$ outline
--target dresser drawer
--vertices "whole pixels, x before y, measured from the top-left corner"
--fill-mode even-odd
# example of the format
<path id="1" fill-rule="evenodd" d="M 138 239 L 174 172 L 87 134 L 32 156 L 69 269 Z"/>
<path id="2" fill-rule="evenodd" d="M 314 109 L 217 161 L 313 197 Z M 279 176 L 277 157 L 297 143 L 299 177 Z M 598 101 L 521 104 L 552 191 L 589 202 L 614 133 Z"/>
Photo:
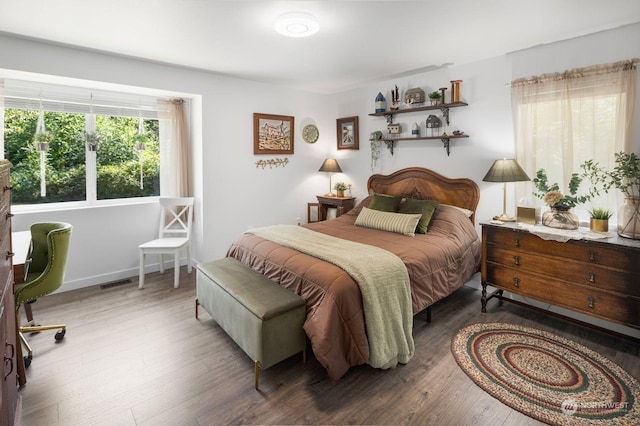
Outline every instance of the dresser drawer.
<path id="1" fill-rule="evenodd" d="M 486 269 L 486 283 L 509 292 L 580 312 L 596 317 L 625 324 L 635 328 L 640 328 L 640 298 L 626 296 L 608 292 L 597 288 L 590 288 L 571 284 L 559 279 L 554 279 L 516 269 L 494 264 L 488 262 Z"/>
<path id="2" fill-rule="evenodd" d="M 610 268 L 594 262 L 568 261 L 564 258 L 544 256 L 518 249 L 507 249 L 500 247 L 492 247 L 487 252 L 487 262 L 498 264 L 528 272 L 539 274 L 552 278 L 562 277 L 565 282 L 578 284 L 634 296 L 640 297 L 640 287 L 638 275 L 632 276 L 628 271 Z"/>
<path id="3" fill-rule="evenodd" d="M 486 243 L 499 247 L 570 260 L 575 260 L 640 274 L 640 251 L 635 249 L 612 244 L 606 244 L 593 241 L 579 241 L 571 240 L 566 242 L 548 241 L 527 232 L 516 231 L 507 229 L 492 229 L 486 232 Z"/>

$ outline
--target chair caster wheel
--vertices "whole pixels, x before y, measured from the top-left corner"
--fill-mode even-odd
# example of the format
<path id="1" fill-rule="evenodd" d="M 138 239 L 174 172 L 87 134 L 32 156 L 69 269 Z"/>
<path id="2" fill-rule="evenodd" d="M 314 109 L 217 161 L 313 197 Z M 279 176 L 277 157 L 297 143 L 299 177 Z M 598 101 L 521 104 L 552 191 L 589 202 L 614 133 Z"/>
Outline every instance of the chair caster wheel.
<path id="1" fill-rule="evenodd" d="M 55 335 L 55 340 L 58 341 L 62 340 L 64 337 L 66 333 L 66 330 L 59 330 Z"/>
<path id="2" fill-rule="evenodd" d="M 30 356 L 24 356 L 23 358 L 25 369 L 29 367 L 31 363 L 32 357 Z"/>

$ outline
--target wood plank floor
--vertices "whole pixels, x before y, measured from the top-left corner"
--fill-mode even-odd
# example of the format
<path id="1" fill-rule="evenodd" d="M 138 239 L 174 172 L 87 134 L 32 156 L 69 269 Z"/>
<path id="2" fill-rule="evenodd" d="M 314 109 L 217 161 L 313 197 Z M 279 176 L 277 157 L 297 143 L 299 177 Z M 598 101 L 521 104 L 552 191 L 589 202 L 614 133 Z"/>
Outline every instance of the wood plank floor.
<path id="1" fill-rule="evenodd" d="M 102 289 L 98 286 L 44 297 L 33 305 L 35 318 L 43 324 L 65 321 L 69 328 L 63 341 L 55 343 L 52 331 L 28 336 L 34 350 L 34 359 L 27 373 L 28 383 L 19 391 L 22 398 L 21 425 L 171 425 L 288 424 L 532 425 L 540 423 L 504 405 L 477 387 L 458 367 L 450 352 L 450 339 L 458 328 L 474 322 L 505 322 L 539 328 L 568 337 L 610 358 L 636 378 L 640 378 L 640 344 L 587 329 L 513 304 L 491 301 L 487 314 L 480 314 L 480 291 L 466 286 L 433 308 L 433 322 L 428 325 L 420 314 L 414 319 L 415 357 L 406 365 L 384 371 L 364 366 L 353 368 L 337 383 L 330 383 L 324 370 L 310 353 L 305 364 L 295 356 L 262 372 L 259 392 L 253 389 L 253 363 L 201 308 L 200 320 L 194 319 L 195 273 L 188 274 L 183 266 L 179 290 L 172 287 L 172 272 L 147 274 L 145 290 L 137 290 L 137 277 L 128 284 Z"/>

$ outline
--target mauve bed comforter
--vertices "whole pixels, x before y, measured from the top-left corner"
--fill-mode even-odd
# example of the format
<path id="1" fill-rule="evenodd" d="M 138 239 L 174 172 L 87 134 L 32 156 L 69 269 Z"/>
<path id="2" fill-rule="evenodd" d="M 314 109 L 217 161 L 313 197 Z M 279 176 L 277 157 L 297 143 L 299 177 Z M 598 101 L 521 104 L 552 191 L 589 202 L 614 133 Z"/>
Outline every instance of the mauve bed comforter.
<path id="1" fill-rule="evenodd" d="M 330 380 L 335 381 L 344 375 L 351 366 L 359 365 L 367 362 L 369 354 L 360 290 L 356 282 L 341 268 L 313 257 L 250 234 L 243 234 L 230 246 L 227 255 L 236 258 L 253 269 L 304 298 L 307 304 L 307 316 L 304 326 L 305 331 L 311 342 L 315 356 L 326 369 Z M 345 239 L 383 248 L 397 255 L 406 265 L 410 278 L 412 290 L 412 305 L 414 314 L 452 293 L 466 282 L 478 270 L 481 256 L 481 243 L 473 223 L 460 210 L 444 205 L 439 206 L 433 217 L 427 234 L 417 234 L 413 237 L 356 226 L 354 222 L 362 206 L 368 205 L 369 199 L 365 199 L 360 205 L 334 220 L 305 225 L 309 229 Z"/>

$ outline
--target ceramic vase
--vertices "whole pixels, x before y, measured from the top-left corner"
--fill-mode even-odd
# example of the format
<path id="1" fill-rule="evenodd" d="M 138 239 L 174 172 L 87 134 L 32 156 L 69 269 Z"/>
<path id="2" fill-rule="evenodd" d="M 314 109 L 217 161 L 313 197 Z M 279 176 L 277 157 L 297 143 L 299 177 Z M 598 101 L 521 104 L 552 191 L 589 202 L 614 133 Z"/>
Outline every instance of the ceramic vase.
<path id="1" fill-rule="evenodd" d="M 623 205 L 619 207 L 617 219 L 618 224 L 617 226 L 618 234 L 624 238 L 640 239 L 640 197 L 626 197 Z"/>
<path id="2" fill-rule="evenodd" d="M 576 230 L 579 226 L 579 218 L 568 209 L 570 208 L 556 207 L 552 206 L 550 210 L 543 213 L 542 220 L 543 225 L 553 228 L 561 229 Z"/>

